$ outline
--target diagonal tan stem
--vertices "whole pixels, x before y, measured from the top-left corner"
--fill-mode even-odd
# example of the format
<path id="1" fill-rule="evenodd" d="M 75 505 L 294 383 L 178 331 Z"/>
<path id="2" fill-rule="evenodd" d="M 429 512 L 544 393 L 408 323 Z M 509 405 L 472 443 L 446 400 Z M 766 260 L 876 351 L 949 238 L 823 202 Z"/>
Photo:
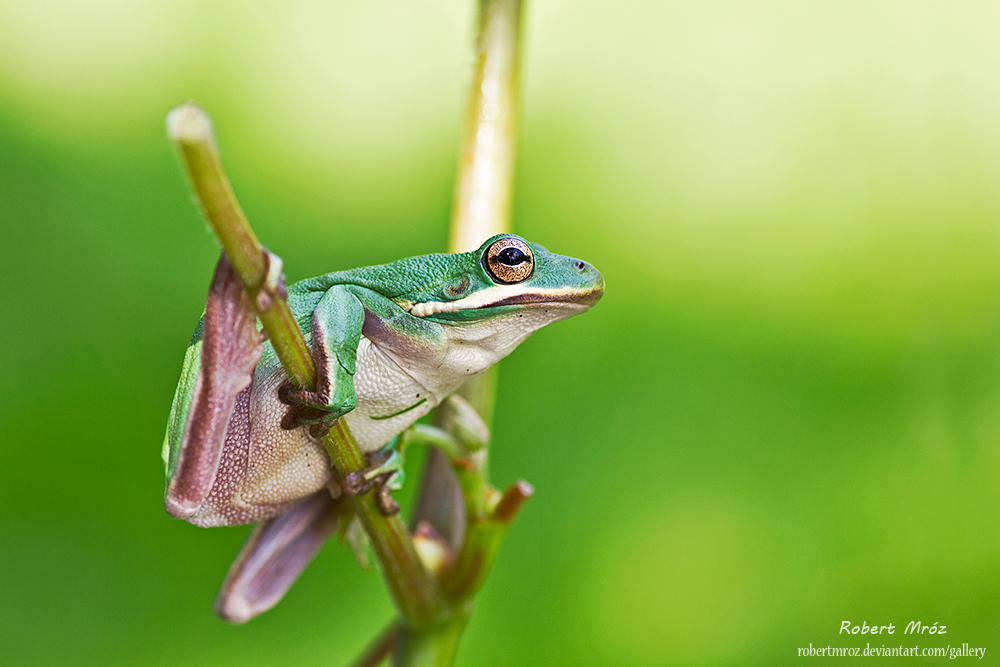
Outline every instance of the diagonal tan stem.
<path id="1" fill-rule="evenodd" d="M 167 116 L 168 133 L 178 149 L 195 193 L 207 220 L 250 295 L 255 295 L 267 278 L 268 262 L 264 251 L 243 214 L 221 165 L 210 118 L 197 106 L 189 102 L 174 109 Z M 373 494 L 352 498 L 355 510 L 369 535 L 377 559 L 401 615 L 413 627 L 424 627 L 434 622 L 440 614 L 443 604 L 435 581 L 420 562 L 408 533 L 398 517 L 385 517 L 379 509 Z M 269 307 L 259 312 L 260 320 L 291 381 L 300 388 L 315 389 L 316 369 L 305 340 L 284 298 L 277 294 Z M 353 437 L 342 420 L 338 420 L 323 442 L 340 477 L 365 468 L 365 461 Z"/>

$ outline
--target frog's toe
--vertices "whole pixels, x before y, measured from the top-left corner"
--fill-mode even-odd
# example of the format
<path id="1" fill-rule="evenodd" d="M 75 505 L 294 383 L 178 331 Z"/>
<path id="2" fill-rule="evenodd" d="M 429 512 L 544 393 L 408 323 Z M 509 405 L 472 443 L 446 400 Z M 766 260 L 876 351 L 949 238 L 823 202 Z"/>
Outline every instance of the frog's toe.
<path id="1" fill-rule="evenodd" d="M 277 393 L 279 401 L 290 407 L 280 424 L 284 430 L 291 430 L 305 425 L 313 426 L 309 433 L 315 437 L 323 437 L 329 429 L 332 422 L 355 407 L 356 400 L 353 393 L 339 398 L 336 402 L 331 402 L 320 393 L 296 388 L 288 380 L 279 386 Z"/>
<path id="2" fill-rule="evenodd" d="M 360 471 L 350 472 L 344 477 L 342 484 L 344 492 L 350 495 L 362 495 L 372 489 L 376 485 L 376 480 L 367 478 L 364 470 Z"/>
<path id="3" fill-rule="evenodd" d="M 348 473 L 342 481 L 343 491 L 351 495 L 362 495 L 374 489 L 378 506 L 383 515 L 390 516 L 397 514 L 401 508 L 391 496 L 391 491 L 400 488 L 402 480 L 401 472 L 402 458 L 397 451 L 386 452 L 382 451 L 365 454 L 370 465 L 365 469 Z"/>
<path id="4" fill-rule="evenodd" d="M 309 433 L 314 439 L 321 439 L 325 437 L 333 425 L 333 421 L 310 424 Z"/>
<path id="5" fill-rule="evenodd" d="M 397 486 L 393 482 L 398 473 L 394 471 L 377 475 L 373 477 L 366 477 L 365 471 L 352 472 L 345 476 L 343 483 L 343 490 L 350 495 L 362 495 L 374 489 L 376 502 L 381 513 L 386 516 L 392 516 L 400 512 L 400 505 L 392 498 L 391 493 Z"/>
<path id="6" fill-rule="evenodd" d="M 324 436 L 332 424 L 340 415 L 336 413 L 327 412 L 309 407 L 303 406 L 291 406 L 281 420 L 281 427 L 285 430 L 292 430 L 304 426 L 310 426 L 310 435 L 318 438 Z"/>
<path id="7" fill-rule="evenodd" d="M 317 408 L 326 405 L 326 401 L 316 392 L 297 388 L 288 381 L 284 381 L 278 388 L 277 393 L 279 401 L 287 405 L 294 406 L 303 406 Z"/>
<path id="8" fill-rule="evenodd" d="M 382 476 L 377 484 L 376 495 L 376 500 L 380 510 L 384 516 L 392 516 L 398 514 L 400 510 L 400 505 L 391 497 L 392 486 L 390 477 L 396 473 L 390 473 Z"/>

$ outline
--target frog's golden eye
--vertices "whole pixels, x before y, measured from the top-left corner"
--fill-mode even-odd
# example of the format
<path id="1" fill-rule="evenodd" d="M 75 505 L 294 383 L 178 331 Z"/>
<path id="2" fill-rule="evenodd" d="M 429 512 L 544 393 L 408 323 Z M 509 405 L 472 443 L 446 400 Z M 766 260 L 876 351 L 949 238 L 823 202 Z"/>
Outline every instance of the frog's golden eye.
<path id="1" fill-rule="evenodd" d="M 531 276 L 534 266 L 533 254 L 529 246 L 518 238 L 509 237 L 500 239 L 489 246 L 483 256 L 483 264 L 486 270 L 493 279 L 500 283 L 509 284 L 521 282 Z"/>

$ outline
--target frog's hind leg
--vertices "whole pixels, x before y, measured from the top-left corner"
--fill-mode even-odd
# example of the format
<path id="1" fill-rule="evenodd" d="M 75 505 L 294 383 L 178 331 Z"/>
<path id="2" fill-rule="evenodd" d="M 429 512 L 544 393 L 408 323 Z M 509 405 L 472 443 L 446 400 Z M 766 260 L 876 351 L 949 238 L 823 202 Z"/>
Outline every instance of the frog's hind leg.
<path id="1" fill-rule="evenodd" d="M 362 495 L 374 489 L 376 493 L 376 498 L 380 511 L 385 515 L 390 516 L 399 512 L 399 505 L 391 496 L 391 492 L 402 488 L 405 477 L 403 468 L 404 458 L 397 444 L 400 439 L 396 438 L 381 450 L 365 455 L 370 466 L 360 471 L 348 473 L 345 477 L 342 484 L 344 491 L 351 495 Z"/>
<path id="2" fill-rule="evenodd" d="M 256 329 L 256 312 L 229 260 L 223 252 L 219 260 L 207 298 L 205 314 L 185 359 L 185 377 L 191 376 L 190 403 L 185 407 L 176 397 L 167 437 L 174 431 L 179 441 L 177 452 L 172 452 L 168 466 L 168 485 L 165 502 L 168 513 L 175 517 L 190 520 L 201 508 L 216 480 L 224 443 L 238 395 L 250 384 L 252 372 L 261 356 L 263 335 Z"/>
<path id="3" fill-rule="evenodd" d="M 345 498 L 333 499 L 327 489 L 322 489 L 282 514 L 259 524 L 253 530 L 230 569 L 215 602 L 216 614 L 233 624 L 246 622 L 276 605 L 344 519 L 350 518 L 350 507 Z"/>

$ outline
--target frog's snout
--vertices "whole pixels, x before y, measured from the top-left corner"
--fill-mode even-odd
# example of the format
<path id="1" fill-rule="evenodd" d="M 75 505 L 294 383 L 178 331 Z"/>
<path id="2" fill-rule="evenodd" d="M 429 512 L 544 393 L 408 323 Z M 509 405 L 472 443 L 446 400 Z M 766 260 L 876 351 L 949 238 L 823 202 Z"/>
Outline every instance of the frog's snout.
<path id="1" fill-rule="evenodd" d="M 588 282 L 589 289 L 582 295 L 580 300 L 588 307 L 594 305 L 602 296 L 604 292 L 604 280 L 602 274 L 592 265 L 582 260 L 577 260 L 574 260 L 574 267 L 578 274 Z"/>

